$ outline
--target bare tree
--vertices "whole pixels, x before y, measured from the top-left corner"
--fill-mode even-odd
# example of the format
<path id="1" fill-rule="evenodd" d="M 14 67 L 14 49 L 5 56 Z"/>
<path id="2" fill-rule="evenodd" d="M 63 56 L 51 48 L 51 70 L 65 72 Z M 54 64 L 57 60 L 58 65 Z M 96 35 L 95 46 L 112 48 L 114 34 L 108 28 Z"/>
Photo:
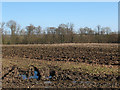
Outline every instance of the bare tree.
<path id="1" fill-rule="evenodd" d="M 79 34 L 83 34 L 82 35 L 86 33 L 86 32 L 84 28 L 80 28 L 79 30 Z"/>
<path id="2" fill-rule="evenodd" d="M 17 24 L 15 21 L 11 20 L 7 22 L 7 26 L 11 29 L 11 34 L 12 36 L 15 35 Z"/>
<path id="3" fill-rule="evenodd" d="M 105 27 L 106 34 L 108 35 L 111 31 L 110 27 Z"/>
<path id="4" fill-rule="evenodd" d="M 98 34 L 99 36 L 101 27 L 100 25 L 97 25 Z"/>
<path id="5" fill-rule="evenodd" d="M 11 20 L 9 21 L 8 21 L 6 25 L 8 26 L 6 27 L 9 27 L 11 31 L 11 43 L 14 44 L 15 44 L 16 40 L 15 42 L 16 38 L 15 33 L 16 33 L 17 27 L 17 23 L 15 21 Z"/>
<path id="6" fill-rule="evenodd" d="M 71 41 L 69 42 L 73 43 L 74 37 L 74 32 L 72 31 L 74 31 L 73 27 L 74 29 L 74 24 L 70 23 L 70 31 Z"/>
<path id="7" fill-rule="evenodd" d="M 35 26 L 31 24 L 28 26 L 26 26 L 27 31 L 27 35 L 26 39 L 28 43 L 29 44 L 33 44 L 34 42 L 35 37 L 34 39 L 34 34 Z"/>
<path id="8" fill-rule="evenodd" d="M 104 27 L 101 28 L 101 33 L 102 35 L 106 33 L 104 32 L 106 32 Z"/>
<path id="9" fill-rule="evenodd" d="M 35 28 L 35 26 L 31 24 L 28 26 L 26 26 L 28 36 L 29 35 L 31 35 L 35 33 L 33 32 Z"/>
<path id="10" fill-rule="evenodd" d="M 92 29 L 88 27 L 84 27 L 79 29 L 79 33 L 75 32 L 74 29 L 74 25 L 72 23 L 62 24 L 61 24 L 57 27 L 49 27 L 44 30 L 42 30 L 41 26 L 39 26 L 35 27 L 34 25 L 30 24 L 30 25 L 25 27 L 25 29 L 21 29 L 20 25 L 18 25 L 15 21 L 11 20 L 5 24 L 4 22 L 2 23 L 0 23 L 0 29 L 3 35 L 2 34 L 2 39 L 4 44 L 19 44 L 17 43 L 24 44 L 31 44 L 48 43 L 85 43 L 87 42 L 92 43 L 90 42 L 97 43 L 103 43 L 108 42 L 115 43 L 119 41 L 117 39 L 118 33 L 112 32 L 111 31 L 110 27 L 101 27 L 99 24 L 96 29 L 92 30 Z M 8 31 L 11 31 L 11 34 L 8 33 Z M 7 26 L 8 28 L 5 27 Z"/>
<path id="11" fill-rule="evenodd" d="M 18 24 L 16 28 L 16 35 L 19 35 L 20 34 L 21 26 Z"/>
<path id="12" fill-rule="evenodd" d="M 35 27 L 35 31 L 36 29 L 35 33 L 38 35 L 40 35 L 42 30 L 41 26 L 37 26 L 39 27 Z"/>
<path id="13" fill-rule="evenodd" d="M 5 26 L 5 22 L 1 22 L 3 23 L 0 23 L 0 28 L 1 34 L 5 34 L 5 29 L 4 31 Z"/>

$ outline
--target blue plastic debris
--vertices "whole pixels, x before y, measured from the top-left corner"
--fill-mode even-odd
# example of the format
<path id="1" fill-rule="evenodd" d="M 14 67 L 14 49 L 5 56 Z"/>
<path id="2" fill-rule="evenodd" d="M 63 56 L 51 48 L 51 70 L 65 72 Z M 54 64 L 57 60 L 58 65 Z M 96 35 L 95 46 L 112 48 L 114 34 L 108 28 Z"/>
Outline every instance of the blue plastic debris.
<path id="1" fill-rule="evenodd" d="M 37 77 L 38 72 L 36 71 L 34 71 L 34 76 L 29 76 L 29 78 L 26 77 L 28 76 L 24 75 L 20 75 L 18 76 L 22 76 L 23 80 L 27 79 L 38 79 L 38 75 Z"/>
<path id="2" fill-rule="evenodd" d="M 49 76 L 49 78 L 52 78 L 52 76 Z"/>
<path id="3" fill-rule="evenodd" d="M 50 76 L 46 77 L 46 79 L 51 79 L 52 77 L 53 76 Z"/>
<path id="4" fill-rule="evenodd" d="M 25 75 L 20 75 L 18 76 L 22 76 L 23 80 L 27 79 L 27 76 Z"/>
<path id="5" fill-rule="evenodd" d="M 34 79 L 38 79 L 38 75 L 37 77 L 38 72 L 36 71 L 34 71 L 34 76 L 30 76 L 29 79 L 33 78 Z"/>

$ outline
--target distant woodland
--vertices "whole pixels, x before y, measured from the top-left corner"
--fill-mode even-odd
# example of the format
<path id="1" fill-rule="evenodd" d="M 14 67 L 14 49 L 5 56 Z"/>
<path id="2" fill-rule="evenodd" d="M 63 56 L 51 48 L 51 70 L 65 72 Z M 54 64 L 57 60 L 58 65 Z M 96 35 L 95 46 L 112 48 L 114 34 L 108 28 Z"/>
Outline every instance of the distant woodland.
<path id="1" fill-rule="evenodd" d="M 118 43 L 118 32 L 111 32 L 113 31 L 109 28 L 111 27 L 103 27 L 99 25 L 97 25 L 95 30 L 90 29 L 92 28 L 86 27 L 80 27 L 78 31 L 74 30 L 74 24 L 70 23 L 57 25 L 59 26 L 57 27 L 46 27 L 46 29 L 42 29 L 42 27 L 40 26 L 35 27 L 34 25 L 30 24 L 30 25 L 23 28 L 13 20 L 11 20 L 7 22 L 0 23 L 0 29 L 2 33 L 2 43 L 5 44 L 46 44 L 63 43 Z"/>

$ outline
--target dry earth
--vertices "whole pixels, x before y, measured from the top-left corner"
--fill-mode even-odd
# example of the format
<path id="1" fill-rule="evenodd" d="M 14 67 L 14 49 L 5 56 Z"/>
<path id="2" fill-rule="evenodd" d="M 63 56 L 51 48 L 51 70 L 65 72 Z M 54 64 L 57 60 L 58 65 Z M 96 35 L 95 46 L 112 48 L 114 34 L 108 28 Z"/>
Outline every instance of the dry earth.
<path id="1" fill-rule="evenodd" d="M 120 82 L 119 68 L 117 65 L 119 64 L 118 59 L 119 54 L 118 51 L 118 44 L 54 44 L 52 45 L 46 44 L 44 45 L 3 45 L 2 48 L 2 53 L 3 57 L 2 62 L 2 86 L 5 88 L 59 88 L 64 87 L 71 88 L 88 88 L 93 87 L 112 88 L 120 88 L 119 80 Z M 22 74 L 26 74 L 29 78 L 31 65 L 35 66 L 38 70 L 39 72 L 39 80 L 35 79 L 31 79 L 23 80 L 23 78 L 19 75 Z M 51 75 L 53 77 L 51 78 L 46 78 Z"/>

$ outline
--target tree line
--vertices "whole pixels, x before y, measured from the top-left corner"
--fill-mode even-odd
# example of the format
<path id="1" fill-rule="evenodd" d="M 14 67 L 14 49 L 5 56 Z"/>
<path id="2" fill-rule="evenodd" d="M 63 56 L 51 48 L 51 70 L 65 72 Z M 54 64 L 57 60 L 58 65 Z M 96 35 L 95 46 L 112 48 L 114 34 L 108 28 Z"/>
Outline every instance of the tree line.
<path id="1" fill-rule="evenodd" d="M 113 32 L 110 28 L 111 27 L 102 27 L 99 25 L 96 26 L 96 30 L 94 30 L 88 27 L 79 28 L 79 30 L 77 31 L 74 30 L 74 24 L 70 23 L 65 24 L 61 24 L 57 27 L 47 27 L 46 29 L 42 29 L 42 27 L 40 26 L 35 27 L 32 23 L 24 28 L 21 28 L 20 25 L 13 20 L 11 20 L 5 23 L 5 22 L 0 23 L 0 28 L 2 35 L 2 43 L 5 44 L 46 44 L 63 43 L 118 43 L 118 34 L 117 32 Z"/>

